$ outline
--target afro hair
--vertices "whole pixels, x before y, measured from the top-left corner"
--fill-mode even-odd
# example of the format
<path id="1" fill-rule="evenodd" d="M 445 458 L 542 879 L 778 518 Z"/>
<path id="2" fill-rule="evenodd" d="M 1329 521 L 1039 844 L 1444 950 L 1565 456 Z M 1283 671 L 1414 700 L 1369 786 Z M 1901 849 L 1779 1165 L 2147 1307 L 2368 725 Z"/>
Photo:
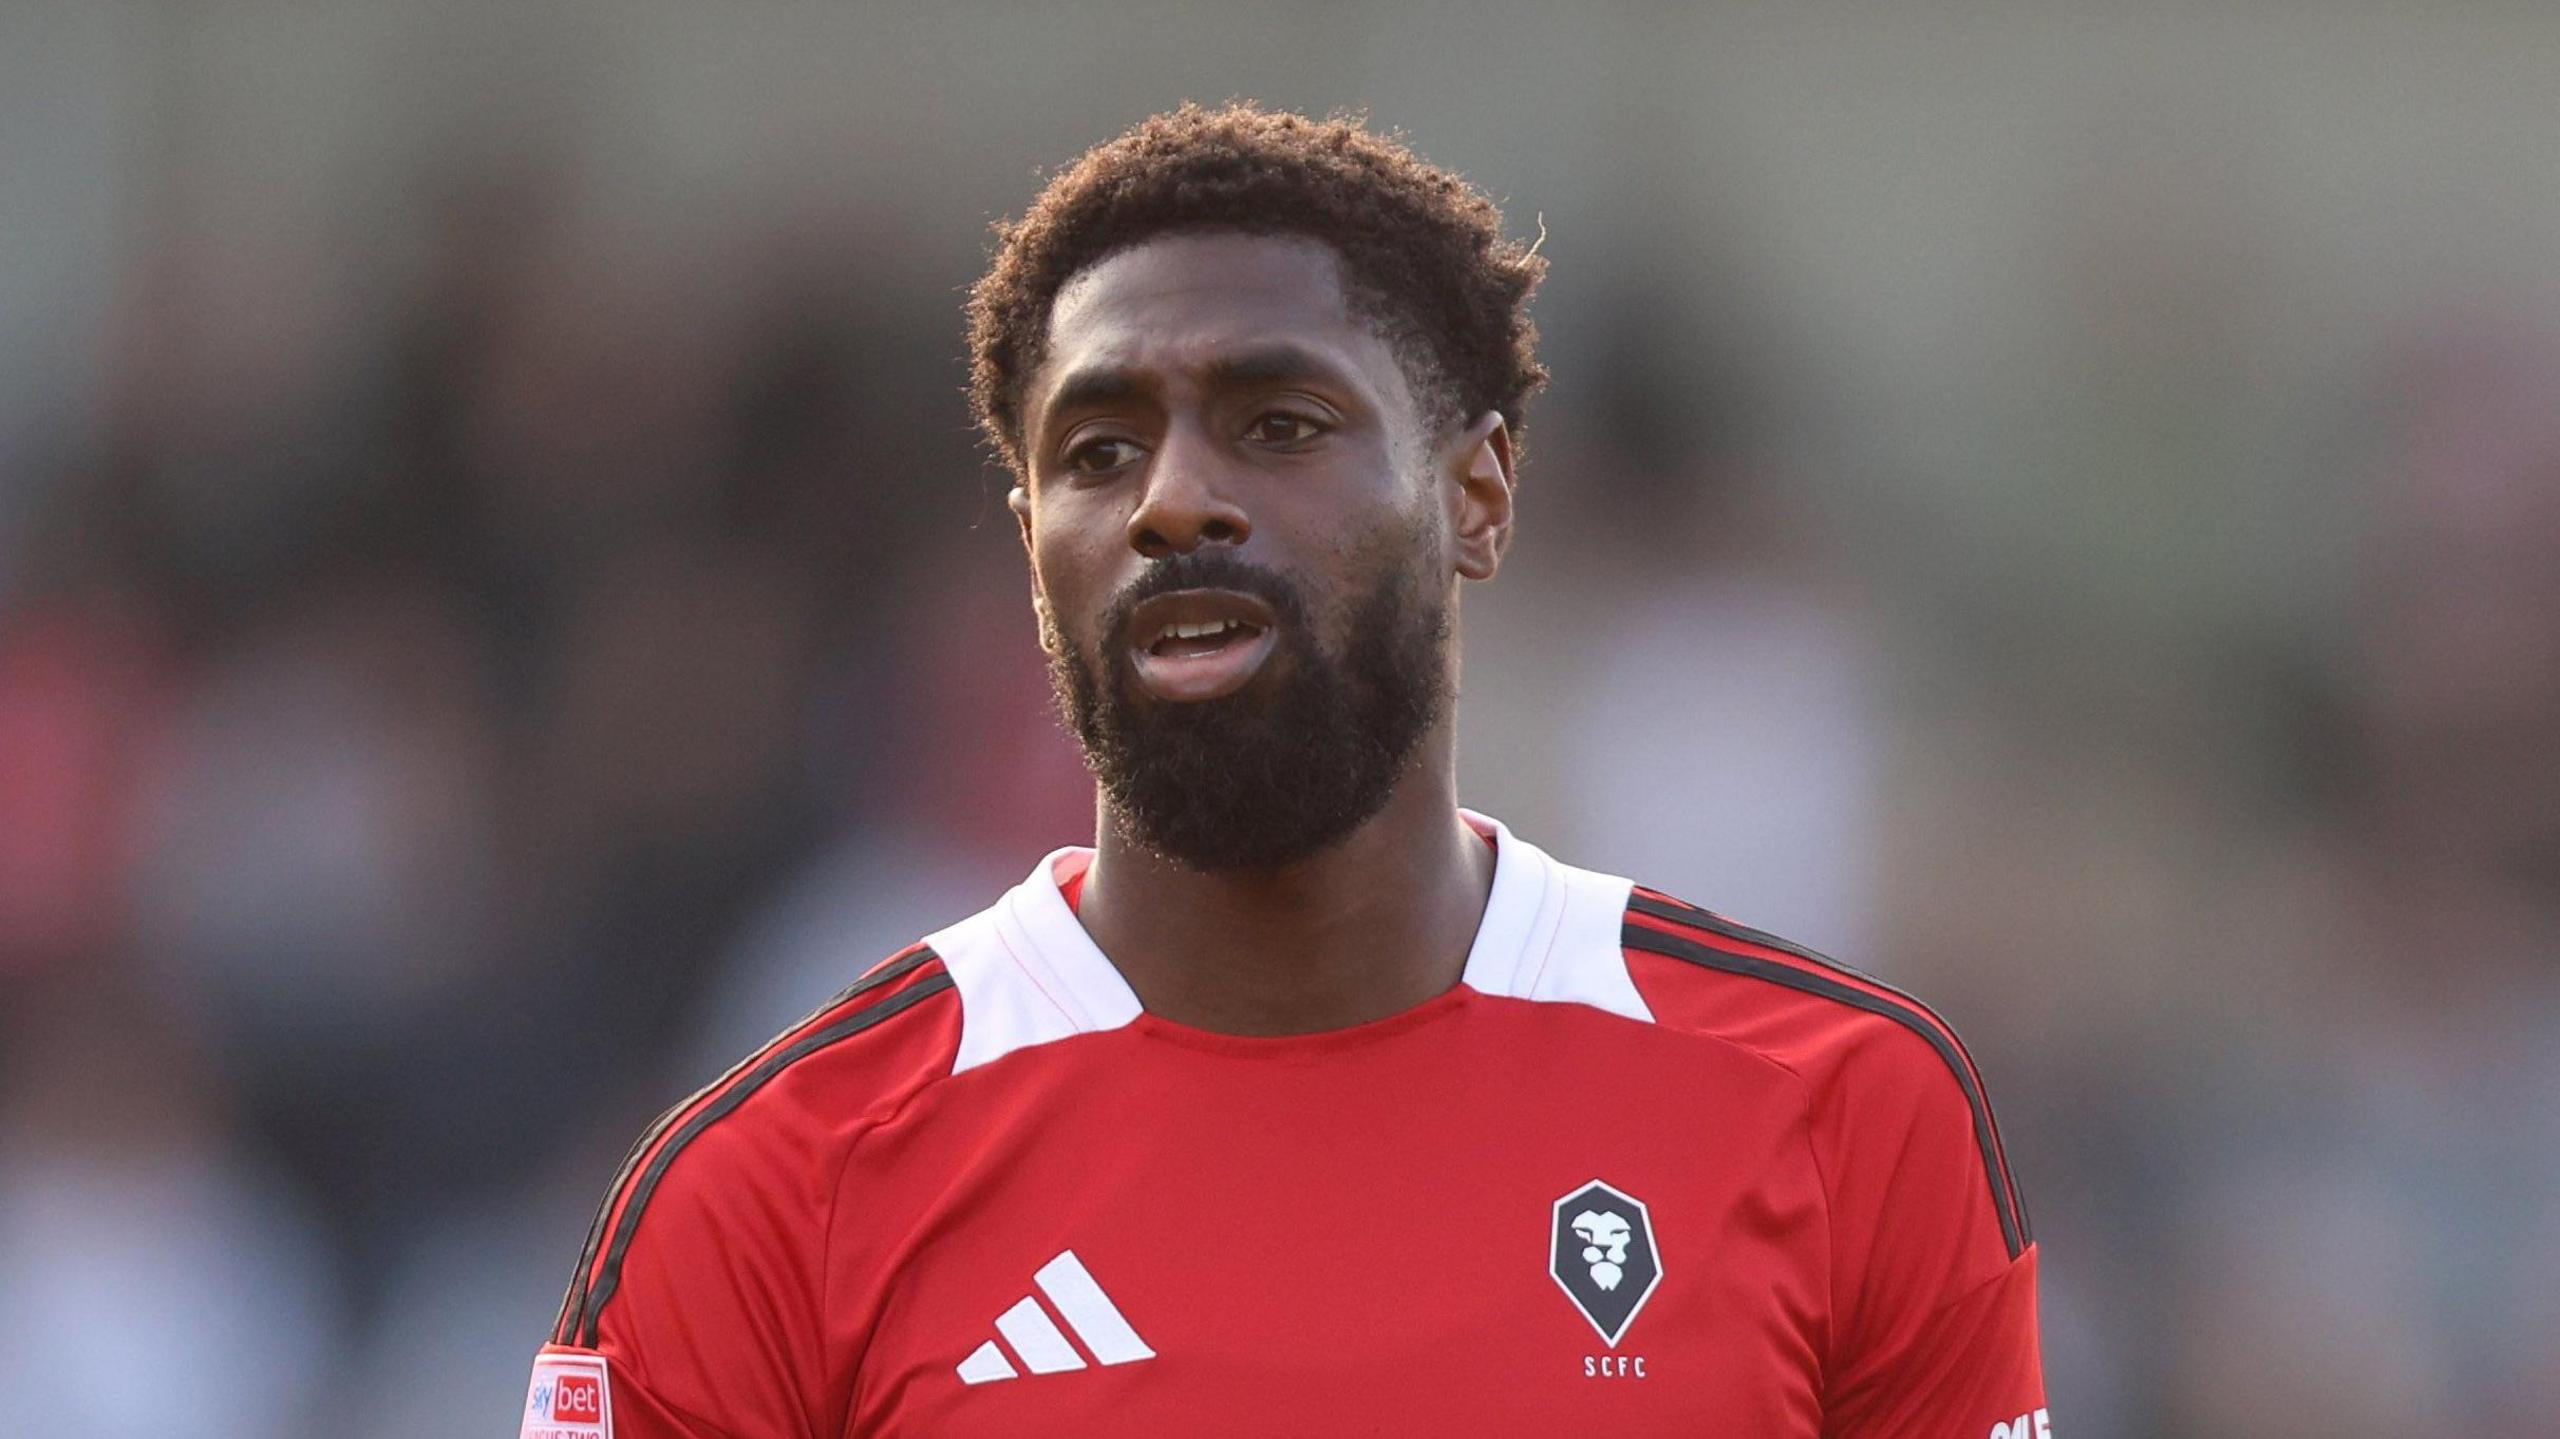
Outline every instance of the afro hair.
<path id="1" fill-rule="evenodd" d="M 1545 381 L 1526 304 L 1546 269 L 1535 248 L 1505 238 L 1497 206 L 1455 174 L 1425 162 L 1397 139 L 1370 131 L 1358 117 L 1312 118 L 1236 102 L 1214 110 L 1193 104 L 1152 116 L 1059 171 L 1019 221 L 997 224 L 994 260 L 968 300 L 975 418 L 1009 469 L 1026 476 L 1022 407 L 1026 383 L 1040 363 L 1052 306 L 1074 276 L 1119 251 L 1172 231 L 1221 231 L 1302 236 L 1327 244 L 1339 255 L 1346 289 L 1390 342 L 1435 422 L 1499 411 L 1517 439 L 1527 401 Z"/>

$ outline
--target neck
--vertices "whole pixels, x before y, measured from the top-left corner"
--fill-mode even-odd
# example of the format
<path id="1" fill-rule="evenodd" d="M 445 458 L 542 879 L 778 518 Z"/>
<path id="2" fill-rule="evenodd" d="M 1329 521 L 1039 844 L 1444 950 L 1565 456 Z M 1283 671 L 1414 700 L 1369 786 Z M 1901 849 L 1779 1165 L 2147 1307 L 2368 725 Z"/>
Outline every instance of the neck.
<path id="1" fill-rule="evenodd" d="M 1115 964 L 1149 1013 L 1196 1028 L 1235 1035 L 1283 1035 L 1343 1028 L 1392 1015 L 1441 993 L 1458 981 L 1491 890 L 1494 853 L 1458 816 L 1450 726 L 1434 730 L 1384 808 L 1339 843 L 1304 860 L 1272 869 L 1202 873 L 1166 859 L 1132 840 L 1107 802 L 1102 810 L 1095 859 L 1085 881 L 1079 915 L 1089 934 Z"/>

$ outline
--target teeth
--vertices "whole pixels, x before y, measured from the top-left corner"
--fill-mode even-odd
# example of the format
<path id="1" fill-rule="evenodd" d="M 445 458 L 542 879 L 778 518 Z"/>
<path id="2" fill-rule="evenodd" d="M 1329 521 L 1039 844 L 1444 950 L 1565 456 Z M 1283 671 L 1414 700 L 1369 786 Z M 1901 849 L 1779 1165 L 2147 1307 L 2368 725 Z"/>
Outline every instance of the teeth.
<path id="1" fill-rule="evenodd" d="M 1209 622 L 1168 625 L 1159 637 L 1181 639 L 1207 637 L 1242 627 L 1239 622 L 1227 620 Z"/>

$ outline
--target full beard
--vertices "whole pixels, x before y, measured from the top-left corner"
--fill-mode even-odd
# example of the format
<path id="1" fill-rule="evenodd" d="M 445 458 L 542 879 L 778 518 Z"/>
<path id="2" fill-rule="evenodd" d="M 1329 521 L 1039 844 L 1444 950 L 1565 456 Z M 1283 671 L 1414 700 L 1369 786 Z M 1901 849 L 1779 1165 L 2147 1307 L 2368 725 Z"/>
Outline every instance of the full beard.
<path id="1" fill-rule="evenodd" d="M 1295 585 L 1224 550 L 1198 551 L 1161 560 L 1119 598 L 1106 618 L 1098 655 L 1070 644 L 1053 632 L 1046 647 L 1059 706 L 1128 839 L 1198 871 L 1275 868 L 1306 859 L 1340 842 L 1384 807 L 1448 703 L 1449 614 L 1446 599 L 1433 601 L 1407 561 L 1419 536 L 1390 528 L 1374 534 L 1359 557 L 1379 580 L 1350 600 L 1337 620 L 1338 648 L 1323 646 Z M 1170 703 L 1145 698 L 1130 662 L 1129 614 L 1139 602 L 1162 592 L 1188 588 L 1222 588 L 1253 594 L 1271 606 L 1279 621 L 1274 652 L 1251 682 L 1234 694 L 1202 702 Z"/>

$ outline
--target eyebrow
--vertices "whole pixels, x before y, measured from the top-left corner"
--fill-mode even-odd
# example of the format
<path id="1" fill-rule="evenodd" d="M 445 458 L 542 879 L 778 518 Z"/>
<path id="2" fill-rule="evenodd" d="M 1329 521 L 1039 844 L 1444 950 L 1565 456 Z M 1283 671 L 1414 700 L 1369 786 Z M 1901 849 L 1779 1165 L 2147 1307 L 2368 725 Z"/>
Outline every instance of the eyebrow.
<path id="1" fill-rule="evenodd" d="M 1217 357 L 1206 366 L 1205 379 L 1212 390 L 1234 390 L 1305 381 L 1345 382 L 1340 367 L 1311 349 L 1277 341 Z M 1046 404 L 1045 413 L 1118 404 L 1144 396 L 1152 388 L 1136 371 L 1112 365 L 1073 371 L 1061 381 Z"/>
<path id="2" fill-rule="evenodd" d="M 1089 368 L 1072 373 L 1060 383 L 1045 407 L 1047 412 L 1115 404 L 1141 396 L 1147 388 L 1132 371 L 1118 368 Z"/>
<path id="3" fill-rule="evenodd" d="M 1309 380 L 1341 380 L 1339 368 L 1315 352 L 1293 344 L 1270 343 L 1218 358 L 1208 366 L 1207 380 L 1214 389 L 1238 389 Z"/>

